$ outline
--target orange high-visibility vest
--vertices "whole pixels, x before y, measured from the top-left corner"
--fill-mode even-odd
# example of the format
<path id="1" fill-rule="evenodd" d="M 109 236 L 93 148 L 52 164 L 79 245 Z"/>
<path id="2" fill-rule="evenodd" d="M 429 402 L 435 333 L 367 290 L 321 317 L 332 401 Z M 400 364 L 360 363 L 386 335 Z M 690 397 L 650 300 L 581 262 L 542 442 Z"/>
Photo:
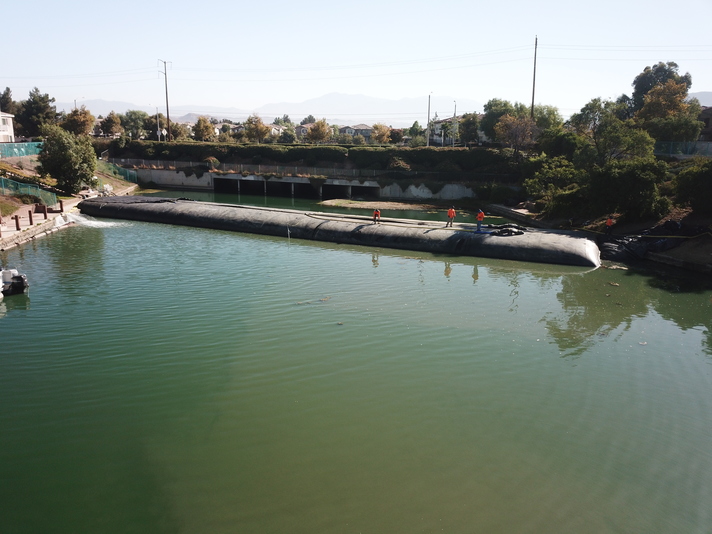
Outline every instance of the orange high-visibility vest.
<path id="1" fill-rule="evenodd" d="M 455 218 L 456 214 L 455 210 L 451 208 L 451 209 L 448 210 L 448 218 Z"/>

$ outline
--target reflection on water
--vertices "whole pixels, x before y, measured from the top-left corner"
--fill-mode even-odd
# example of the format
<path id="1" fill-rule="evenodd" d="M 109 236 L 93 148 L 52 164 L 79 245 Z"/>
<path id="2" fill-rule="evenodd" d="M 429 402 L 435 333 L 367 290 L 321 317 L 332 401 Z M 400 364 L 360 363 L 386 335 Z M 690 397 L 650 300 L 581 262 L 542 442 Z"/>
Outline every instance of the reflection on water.
<path id="1" fill-rule="evenodd" d="M 394 251 L 146 223 L 105 221 L 104 227 L 76 226 L 3 254 L 2 260 L 28 274 L 32 296 L 5 298 L 0 336 L 13 344 L 0 358 L 0 494 L 3 528 L 9 532 L 544 532 L 704 532 L 712 521 L 711 290 L 703 284 L 686 290 L 655 287 L 647 273 L 607 269 L 596 270 Z"/>
<path id="2" fill-rule="evenodd" d="M 29 296 L 27 293 L 21 294 L 9 296 L 0 299 L 0 318 L 5 317 L 9 313 L 16 311 L 25 311 L 30 309 L 30 300 Z"/>

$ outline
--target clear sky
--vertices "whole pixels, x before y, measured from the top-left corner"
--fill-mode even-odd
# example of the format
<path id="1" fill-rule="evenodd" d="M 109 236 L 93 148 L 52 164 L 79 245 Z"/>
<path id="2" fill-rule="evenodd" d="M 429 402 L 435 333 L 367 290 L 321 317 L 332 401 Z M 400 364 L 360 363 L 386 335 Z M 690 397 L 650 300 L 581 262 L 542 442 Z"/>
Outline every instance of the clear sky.
<path id="1" fill-rule="evenodd" d="M 534 42 L 538 36 L 536 103 L 556 106 L 565 117 L 578 110 L 594 97 L 612 98 L 631 93 L 632 79 L 648 65 L 675 60 L 682 74 L 689 71 L 693 80 L 691 91 L 712 91 L 712 41 L 709 30 L 712 0 L 687 0 L 682 4 L 659 0 L 569 0 L 431 1 L 362 0 L 350 2 L 327 0 L 236 0 L 150 0 L 113 2 L 78 0 L 62 4 L 53 0 L 9 1 L 2 8 L 4 50 L 0 62 L 0 90 L 10 86 L 14 100 L 24 100 L 33 86 L 62 102 L 92 100 L 125 101 L 141 106 L 166 106 L 162 60 L 166 60 L 170 106 L 192 105 L 197 113 L 211 105 L 251 110 L 268 103 L 302 101 L 335 92 L 386 98 L 422 97 L 424 123 L 428 93 L 484 103 L 494 97 L 531 104 Z M 343 110 L 353 117 L 368 110 Z M 459 108 L 457 112 L 482 111 Z"/>

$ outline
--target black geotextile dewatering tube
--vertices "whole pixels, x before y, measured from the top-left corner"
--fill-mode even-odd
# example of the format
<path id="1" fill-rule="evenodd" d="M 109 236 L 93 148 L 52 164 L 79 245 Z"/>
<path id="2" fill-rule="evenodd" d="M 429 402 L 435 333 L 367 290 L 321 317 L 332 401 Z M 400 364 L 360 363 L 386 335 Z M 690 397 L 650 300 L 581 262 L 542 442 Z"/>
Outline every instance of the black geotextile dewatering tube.
<path id="1" fill-rule="evenodd" d="M 589 267 L 600 266 L 600 251 L 594 241 L 571 232 L 546 231 L 542 230 L 507 232 L 476 231 L 474 226 L 462 224 L 447 228 L 441 223 L 403 219 L 384 218 L 380 224 L 374 224 L 369 217 L 245 206 L 153 197 L 125 196 L 121 197 L 96 197 L 82 201 L 78 206 L 82 213 L 91 216 L 173 224 L 293 238 L 437 253 Z"/>

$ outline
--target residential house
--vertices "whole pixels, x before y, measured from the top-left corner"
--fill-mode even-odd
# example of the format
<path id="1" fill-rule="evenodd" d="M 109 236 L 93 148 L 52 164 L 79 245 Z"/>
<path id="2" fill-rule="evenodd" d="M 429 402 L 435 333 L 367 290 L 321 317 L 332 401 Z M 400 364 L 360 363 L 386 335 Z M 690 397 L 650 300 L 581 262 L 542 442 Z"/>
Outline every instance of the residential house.
<path id="1" fill-rule="evenodd" d="M 14 143 L 15 141 L 13 121 L 14 115 L 2 112 L 0 112 L 0 142 L 5 142 Z"/>
<path id="2" fill-rule="evenodd" d="M 344 127 L 339 127 L 339 134 L 342 135 L 355 135 L 355 130 L 353 126 L 342 126 Z"/>
<path id="3" fill-rule="evenodd" d="M 452 145 L 453 141 L 452 136 L 453 117 L 449 117 L 444 119 L 438 119 L 436 114 L 435 120 L 431 121 L 430 144 L 436 146 L 441 146 Z M 455 118 L 456 124 L 456 128 L 462 118 L 463 117 L 459 116 Z M 443 124 L 448 124 L 444 131 Z"/>
<path id="4" fill-rule="evenodd" d="M 370 140 L 373 129 L 372 127 L 365 124 L 358 124 L 351 127 L 354 131 L 353 135 L 360 135 L 364 137 L 366 141 Z"/>
<path id="5" fill-rule="evenodd" d="M 453 118 L 449 117 L 444 119 L 438 119 L 436 114 L 435 120 L 431 121 L 430 142 L 430 146 L 452 146 L 452 138 L 451 133 Z M 489 139 L 481 129 L 478 129 L 479 144 L 490 141 Z M 464 117 L 462 115 L 456 117 L 457 127 L 458 129 Z M 445 139 L 443 139 L 443 124 L 448 124 L 447 130 L 445 133 Z M 478 114 L 479 123 L 485 115 L 482 114 Z"/>
<path id="6" fill-rule="evenodd" d="M 296 126 L 295 130 L 295 134 L 300 138 L 306 136 L 306 135 L 308 131 L 314 124 L 315 123 L 307 123 L 305 124 Z"/>
<path id="7" fill-rule="evenodd" d="M 280 125 L 272 124 L 268 124 L 267 126 L 270 130 L 270 135 L 279 137 L 286 129 L 284 126 Z"/>

